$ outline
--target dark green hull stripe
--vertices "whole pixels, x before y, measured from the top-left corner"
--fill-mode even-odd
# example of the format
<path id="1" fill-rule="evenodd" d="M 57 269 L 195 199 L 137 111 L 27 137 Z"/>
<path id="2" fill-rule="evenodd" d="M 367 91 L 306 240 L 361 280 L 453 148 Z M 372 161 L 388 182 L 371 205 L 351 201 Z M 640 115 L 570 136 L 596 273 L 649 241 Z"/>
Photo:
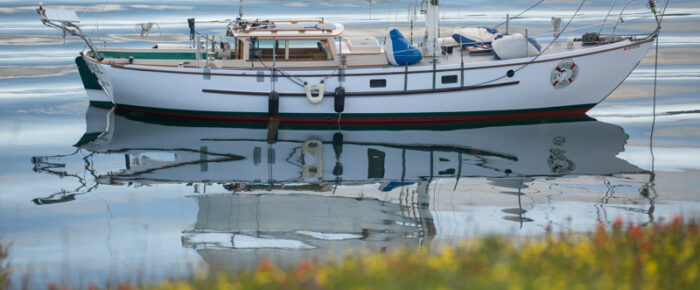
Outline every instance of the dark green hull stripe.
<path id="1" fill-rule="evenodd" d="M 109 108 L 114 107 L 114 106 L 112 102 L 100 101 L 90 101 L 90 105 L 92 106 L 99 107 L 104 107 Z"/>
<path id="2" fill-rule="evenodd" d="M 103 90 L 97 79 L 89 69 L 87 65 L 82 56 L 78 56 L 75 60 L 81 79 L 85 89 Z"/>
<path id="3" fill-rule="evenodd" d="M 76 147 L 79 147 L 91 142 L 95 141 L 102 133 L 103 132 L 95 132 L 91 133 L 85 133 L 77 143 L 72 146 Z"/>

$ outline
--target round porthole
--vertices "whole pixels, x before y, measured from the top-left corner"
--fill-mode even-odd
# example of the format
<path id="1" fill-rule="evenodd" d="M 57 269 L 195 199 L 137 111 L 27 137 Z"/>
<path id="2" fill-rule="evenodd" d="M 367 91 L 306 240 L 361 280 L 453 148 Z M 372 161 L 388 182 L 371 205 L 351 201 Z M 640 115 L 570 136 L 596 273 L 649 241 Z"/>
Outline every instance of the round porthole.
<path id="1" fill-rule="evenodd" d="M 516 71 L 510 70 L 508 70 L 506 74 L 507 77 L 512 78 L 514 76 L 515 72 Z"/>

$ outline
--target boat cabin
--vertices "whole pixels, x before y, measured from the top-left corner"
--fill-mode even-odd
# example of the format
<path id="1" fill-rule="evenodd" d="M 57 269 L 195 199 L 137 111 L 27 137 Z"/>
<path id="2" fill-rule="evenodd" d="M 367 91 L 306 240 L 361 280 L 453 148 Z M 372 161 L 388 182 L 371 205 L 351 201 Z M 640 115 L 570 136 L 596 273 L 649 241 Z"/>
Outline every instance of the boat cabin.
<path id="1" fill-rule="evenodd" d="M 229 25 L 227 35 L 234 38 L 217 42 L 208 42 L 200 38 L 199 58 L 197 55 L 198 49 L 156 45 L 153 49 L 127 49 L 97 48 L 105 62 L 119 64 L 134 64 L 191 67 L 200 67 L 208 65 L 214 68 L 258 68 L 273 67 L 299 68 L 338 67 L 341 55 L 345 66 L 379 66 L 388 64 L 384 49 L 375 37 L 342 37 L 344 25 L 326 23 L 322 20 L 291 20 L 289 21 L 238 21 Z"/>

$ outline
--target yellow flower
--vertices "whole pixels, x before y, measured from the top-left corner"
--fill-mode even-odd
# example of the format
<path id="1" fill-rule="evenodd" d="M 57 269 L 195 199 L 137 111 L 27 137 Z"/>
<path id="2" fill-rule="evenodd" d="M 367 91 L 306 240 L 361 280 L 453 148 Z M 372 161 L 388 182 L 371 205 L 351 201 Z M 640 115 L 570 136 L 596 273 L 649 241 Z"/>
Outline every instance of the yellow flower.
<path id="1" fill-rule="evenodd" d="M 219 289 L 229 289 L 233 288 L 231 284 L 229 283 L 227 278 L 224 273 L 220 273 L 216 275 L 216 288 Z"/>
<path id="2" fill-rule="evenodd" d="M 327 285 L 328 281 L 328 273 L 322 268 L 316 272 L 315 278 L 315 282 L 319 285 L 323 287 Z"/>
<path id="3" fill-rule="evenodd" d="M 258 271 L 254 276 L 253 278 L 256 284 L 260 285 L 269 283 L 271 281 L 270 272 L 266 271 Z"/>

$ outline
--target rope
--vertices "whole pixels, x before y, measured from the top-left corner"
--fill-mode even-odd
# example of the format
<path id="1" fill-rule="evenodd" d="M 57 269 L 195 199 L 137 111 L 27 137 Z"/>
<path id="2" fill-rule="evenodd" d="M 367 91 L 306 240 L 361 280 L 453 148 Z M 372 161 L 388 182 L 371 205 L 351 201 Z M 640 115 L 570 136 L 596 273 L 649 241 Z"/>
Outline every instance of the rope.
<path id="1" fill-rule="evenodd" d="M 655 201 L 658 196 L 658 194 L 655 189 L 655 157 L 653 149 L 653 140 L 656 122 L 657 77 L 658 63 L 659 39 L 659 35 L 662 21 L 669 1 L 667 0 L 661 12 L 661 16 L 657 20 L 657 33 L 655 41 L 655 54 L 654 71 L 653 92 L 652 121 L 649 139 L 649 149 L 651 157 L 651 171 L 649 175 L 649 180 L 642 189 L 642 194 L 646 188 L 647 194 L 645 197 L 649 200 L 650 207 L 648 213 L 650 221 L 647 223 L 651 223 L 655 220 L 653 214 L 655 207 Z"/>
<path id="2" fill-rule="evenodd" d="M 656 122 L 656 115 L 657 93 L 657 77 L 658 61 L 659 39 L 657 34 L 655 46 L 655 51 L 654 74 L 653 88 L 652 109 L 652 121 L 649 139 L 649 144 L 650 152 L 652 160 L 652 173 L 653 171 L 653 166 L 655 157 L 653 150 L 653 140 Z"/>
<path id="3" fill-rule="evenodd" d="M 653 150 L 653 139 L 655 131 L 656 120 L 657 92 L 658 61 L 659 47 L 659 42 L 660 30 L 667 7 L 670 0 L 667 0 L 661 12 L 661 16 L 659 17 L 658 28 L 659 30 L 656 36 L 655 45 L 655 51 L 654 74 L 653 88 L 652 107 L 652 120 L 649 139 L 649 147 L 651 158 L 651 174 L 653 179 L 654 170 L 655 156 Z M 652 187 L 653 185 L 653 180 L 649 180 Z"/>
<path id="4" fill-rule="evenodd" d="M 308 83 L 305 80 L 298 77 L 290 74 L 281 69 L 277 68 L 274 68 L 275 72 L 279 72 L 280 74 L 288 79 L 298 86 L 303 87 L 305 86 L 304 83 Z M 336 69 L 331 72 L 325 77 L 323 79 L 324 82 L 333 76 L 334 74 L 339 73 L 339 69 Z M 262 59 L 258 59 L 261 65 L 267 70 L 273 70 L 263 62 Z"/>

